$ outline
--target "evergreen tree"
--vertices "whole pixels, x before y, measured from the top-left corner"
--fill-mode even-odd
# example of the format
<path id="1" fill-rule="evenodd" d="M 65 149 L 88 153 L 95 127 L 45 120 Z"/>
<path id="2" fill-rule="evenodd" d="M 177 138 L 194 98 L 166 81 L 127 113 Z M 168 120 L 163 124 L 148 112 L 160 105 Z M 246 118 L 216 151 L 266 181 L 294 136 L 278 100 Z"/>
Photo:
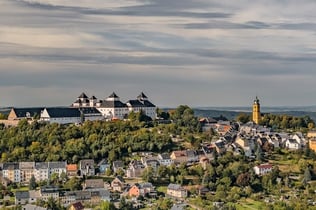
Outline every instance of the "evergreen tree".
<path id="1" fill-rule="evenodd" d="M 31 190 L 35 190 L 37 186 L 37 185 L 34 175 L 32 175 L 30 179 L 29 188 Z"/>

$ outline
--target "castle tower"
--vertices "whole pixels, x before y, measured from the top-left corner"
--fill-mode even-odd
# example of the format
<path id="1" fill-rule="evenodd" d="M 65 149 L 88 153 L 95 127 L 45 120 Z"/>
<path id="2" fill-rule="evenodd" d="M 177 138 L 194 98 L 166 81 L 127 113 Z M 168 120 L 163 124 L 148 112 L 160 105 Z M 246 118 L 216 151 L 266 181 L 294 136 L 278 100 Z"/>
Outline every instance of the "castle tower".
<path id="1" fill-rule="evenodd" d="M 258 124 L 261 117 L 260 109 L 260 105 L 258 97 L 256 95 L 256 99 L 254 100 L 253 107 L 252 118 L 255 123 Z"/>

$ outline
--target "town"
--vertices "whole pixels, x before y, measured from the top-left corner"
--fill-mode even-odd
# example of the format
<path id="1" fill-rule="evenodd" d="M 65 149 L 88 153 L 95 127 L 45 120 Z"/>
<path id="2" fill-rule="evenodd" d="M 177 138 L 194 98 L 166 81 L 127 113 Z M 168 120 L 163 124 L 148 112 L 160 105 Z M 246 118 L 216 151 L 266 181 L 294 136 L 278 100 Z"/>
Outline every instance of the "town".
<path id="1" fill-rule="evenodd" d="M 241 113 L 237 119 L 229 120 L 224 117 L 196 117 L 190 107 L 182 105 L 173 110 L 162 110 L 155 106 L 144 93 L 124 104 L 114 92 L 104 100 L 99 100 L 94 96 L 88 97 L 84 92 L 68 107 L 12 108 L 6 119 L 2 119 L 0 135 L 1 142 L 1 169 L 2 205 L 4 209 L 23 209 L 27 210 L 44 209 L 170 209 L 174 210 L 191 209 L 267 209 L 275 207 L 279 209 L 311 209 L 316 203 L 316 185 L 313 181 L 315 176 L 314 165 L 316 158 L 316 134 L 314 122 L 309 117 L 273 116 L 268 113 L 262 113 L 258 96 L 253 100 L 252 113 Z"/>

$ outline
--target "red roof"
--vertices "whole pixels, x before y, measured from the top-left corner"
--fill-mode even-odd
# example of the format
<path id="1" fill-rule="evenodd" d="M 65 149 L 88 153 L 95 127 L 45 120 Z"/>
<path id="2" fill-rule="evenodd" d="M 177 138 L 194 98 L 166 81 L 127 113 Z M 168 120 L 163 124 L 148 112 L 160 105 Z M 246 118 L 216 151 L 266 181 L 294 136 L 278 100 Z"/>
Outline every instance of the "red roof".
<path id="1" fill-rule="evenodd" d="M 72 205 L 75 210 L 83 210 L 84 208 L 84 207 L 81 202 L 78 202 L 73 204 Z"/>
<path id="2" fill-rule="evenodd" d="M 257 168 L 264 169 L 268 169 L 273 167 L 273 165 L 271 164 L 262 164 L 256 167 L 259 167 Z"/>

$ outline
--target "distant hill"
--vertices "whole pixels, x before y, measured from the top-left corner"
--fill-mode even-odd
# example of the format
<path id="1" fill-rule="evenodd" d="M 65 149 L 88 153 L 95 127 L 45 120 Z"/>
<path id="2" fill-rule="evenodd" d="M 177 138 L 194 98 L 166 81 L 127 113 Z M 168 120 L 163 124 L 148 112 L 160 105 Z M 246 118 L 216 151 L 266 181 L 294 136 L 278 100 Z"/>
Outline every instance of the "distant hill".
<path id="1" fill-rule="evenodd" d="M 0 113 L 7 115 L 10 113 L 11 109 L 10 107 L 0 107 Z"/>
<path id="2" fill-rule="evenodd" d="M 241 113 L 247 113 L 251 114 L 251 108 L 247 107 L 212 107 L 208 108 L 193 108 L 194 111 L 196 116 L 201 117 L 216 117 L 223 116 L 230 120 L 234 119 Z M 262 108 L 262 113 L 269 113 L 296 116 L 302 117 L 303 116 L 310 116 L 316 123 L 316 107 L 314 106 L 311 106 L 307 107 L 274 107 Z"/>

